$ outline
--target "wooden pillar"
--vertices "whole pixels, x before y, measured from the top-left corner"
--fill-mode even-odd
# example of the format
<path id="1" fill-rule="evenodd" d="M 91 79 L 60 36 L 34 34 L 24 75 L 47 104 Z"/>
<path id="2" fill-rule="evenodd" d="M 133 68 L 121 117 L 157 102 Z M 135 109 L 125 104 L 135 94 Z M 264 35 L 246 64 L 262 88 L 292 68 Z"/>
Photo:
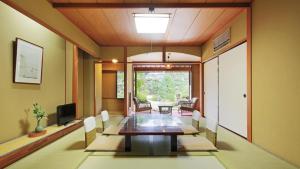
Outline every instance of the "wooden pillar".
<path id="1" fill-rule="evenodd" d="M 200 79 L 199 77 L 200 81 L 200 101 L 199 99 L 200 103 L 200 111 L 203 118 L 204 116 L 204 64 L 202 63 L 201 62 L 199 66 L 200 72 Z"/>
<path id="2" fill-rule="evenodd" d="M 76 103 L 76 119 L 79 119 L 80 118 L 78 110 L 78 49 L 76 45 L 74 45 L 73 48 L 73 72 L 72 89 L 72 97 L 73 103 Z"/>
<path id="3" fill-rule="evenodd" d="M 127 84 L 127 47 L 124 47 L 124 115 L 127 116 L 128 116 L 128 99 Z"/>

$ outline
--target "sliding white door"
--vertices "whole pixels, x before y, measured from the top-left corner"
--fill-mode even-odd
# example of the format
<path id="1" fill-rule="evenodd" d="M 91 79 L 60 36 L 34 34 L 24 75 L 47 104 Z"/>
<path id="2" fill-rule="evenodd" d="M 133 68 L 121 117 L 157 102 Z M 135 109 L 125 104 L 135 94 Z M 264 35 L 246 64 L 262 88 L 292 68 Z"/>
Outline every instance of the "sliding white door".
<path id="1" fill-rule="evenodd" d="M 246 66 L 247 46 L 246 42 L 230 50 L 219 56 L 219 124 L 224 127 L 245 137 L 247 137 L 247 89 Z"/>
<path id="2" fill-rule="evenodd" d="M 218 58 L 216 58 L 209 61 L 204 64 L 204 111 L 206 118 L 212 119 L 218 121 Z"/>

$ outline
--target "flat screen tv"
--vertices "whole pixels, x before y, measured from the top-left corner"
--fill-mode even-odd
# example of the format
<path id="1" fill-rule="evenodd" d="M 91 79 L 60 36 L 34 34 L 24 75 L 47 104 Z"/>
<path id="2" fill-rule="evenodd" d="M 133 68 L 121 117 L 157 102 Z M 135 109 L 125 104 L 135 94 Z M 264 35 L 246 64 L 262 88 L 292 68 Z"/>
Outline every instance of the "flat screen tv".
<path id="1" fill-rule="evenodd" d="M 75 120 L 76 114 L 76 104 L 74 103 L 69 104 L 61 105 L 57 106 L 57 122 L 58 126 L 65 125 L 74 120 Z"/>

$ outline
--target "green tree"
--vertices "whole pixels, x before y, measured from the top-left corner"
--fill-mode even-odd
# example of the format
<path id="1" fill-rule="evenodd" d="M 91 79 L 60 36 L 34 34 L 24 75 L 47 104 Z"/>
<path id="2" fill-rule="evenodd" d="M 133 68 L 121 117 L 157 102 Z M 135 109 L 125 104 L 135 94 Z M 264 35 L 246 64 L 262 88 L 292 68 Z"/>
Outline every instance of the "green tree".
<path id="1" fill-rule="evenodd" d="M 166 101 L 175 101 L 175 87 L 174 80 L 173 80 L 171 75 L 170 74 L 166 74 L 162 80 L 160 82 L 159 94 L 162 99 Z"/>

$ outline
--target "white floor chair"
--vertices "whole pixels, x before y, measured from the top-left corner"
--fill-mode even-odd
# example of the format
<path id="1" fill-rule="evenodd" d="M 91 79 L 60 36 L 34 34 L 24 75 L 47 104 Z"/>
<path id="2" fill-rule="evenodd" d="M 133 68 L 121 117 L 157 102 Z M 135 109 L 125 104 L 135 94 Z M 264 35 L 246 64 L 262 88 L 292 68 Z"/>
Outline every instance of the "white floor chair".
<path id="1" fill-rule="evenodd" d="M 218 122 L 215 120 L 210 119 L 206 119 L 206 136 L 208 140 L 210 140 L 216 147 L 217 139 L 217 132 Z"/>
<path id="2" fill-rule="evenodd" d="M 214 120 L 210 119 L 206 119 L 199 116 L 198 124 L 196 125 L 199 126 L 205 125 L 205 127 L 206 137 L 199 135 L 191 135 L 179 136 L 178 138 L 178 142 L 179 150 L 184 151 L 202 151 L 213 150 L 217 150 L 216 146 L 217 138 L 217 130 L 218 122 Z M 193 117 L 197 117 L 198 119 L 197 115 Z"/>
<path id="3" fill-rule="evenodd" d="M 109 119 L 110 119 L 108 111 L 105 110 L 101 112 L 101 118 L 103 130 L 103 133 L 101 134 L 108 135 L 118 135 L 119 133 L 119 132 L 126 123 L 128 119 L 129 118 L 125 118 L 116 126 L 112 125 L 109 123 Z"/>
<path id="4" fill-rule="evenodd" d="M 125 141 L 124 136 L 106 136 L 99 134 L 96 133 L 96 121 L 95 117 L 89 117 L 84 120 L 85 140 L 86 150 L 93 151 L 124 151 L 125 143 Z"/>
<path id="5" fill-rule="evenodd" d="M 185 135 L 192 135 L 200 133 L 199 129 L 200 129 L 199 125 L 200 123 L 201 113 L 199 111 L 195 110 L 192 115 L 192 125 L 185 125 L 181 126 L 181 128 L 183 131 Z"/>

